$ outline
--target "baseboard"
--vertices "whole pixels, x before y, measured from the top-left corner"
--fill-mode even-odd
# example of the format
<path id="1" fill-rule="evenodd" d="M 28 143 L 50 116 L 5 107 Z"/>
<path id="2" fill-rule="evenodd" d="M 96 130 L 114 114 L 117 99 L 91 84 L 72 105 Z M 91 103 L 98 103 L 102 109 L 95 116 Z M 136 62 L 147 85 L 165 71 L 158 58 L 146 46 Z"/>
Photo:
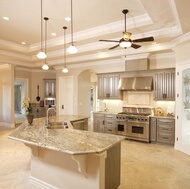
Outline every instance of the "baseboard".
<path id="1" fill-rule="evenodd" d="M 35 178 L 35 177 L 30 176 L 30 183 L 36 187 L 38 188 L 36 189 L 60 189 L 47 183 Z"/>

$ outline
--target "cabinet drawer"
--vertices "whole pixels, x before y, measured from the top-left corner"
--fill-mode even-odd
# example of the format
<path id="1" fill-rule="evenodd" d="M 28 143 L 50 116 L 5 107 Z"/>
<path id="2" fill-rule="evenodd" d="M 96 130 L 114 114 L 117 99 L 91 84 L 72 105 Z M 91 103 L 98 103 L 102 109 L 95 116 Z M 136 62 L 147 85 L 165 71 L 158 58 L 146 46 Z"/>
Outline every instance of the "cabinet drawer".
<path id="1" fill-rule="evenodd" d="M 111 126 L 109 127 L 115 127 L 115 120 L 105 120 L 105 126 L 109 126 L 107 127 Z"/>
<path id="2" fill-rule="evenodd" d="M 115 134 L 115 127 L 109 127 L 105 126 L 104 131 L 105 133 L 114 134 Z"/>
<path id="3" fill-rule="evenodd" d="M 116 115 L 110 114 L 105 114 L 105 119 L 111 119 L 115 120 L 116 119 Z"/>
<path id="4" fill-rule="evenodd" d="M 166 132 L 170 132 L 174 133 L 174 125 L 169 125 L 159 124 L 157 125 L 157 129 L 158 133 L 160 131 Z"/>
<path id="5" fill-rule="evenodd" d="M 158 132 L 157 135 L 157 141 L 160 142 L 171 144 L 174 144 L 174 134 L 170 133 L 168 133 Z"/>
<path id="6" fill-rule="evenodd" d="M 157 119 L 157 124 L 163 124 L 170 125 L 174 125 L 175 124 L 175 120 L 173 119 Z"/>

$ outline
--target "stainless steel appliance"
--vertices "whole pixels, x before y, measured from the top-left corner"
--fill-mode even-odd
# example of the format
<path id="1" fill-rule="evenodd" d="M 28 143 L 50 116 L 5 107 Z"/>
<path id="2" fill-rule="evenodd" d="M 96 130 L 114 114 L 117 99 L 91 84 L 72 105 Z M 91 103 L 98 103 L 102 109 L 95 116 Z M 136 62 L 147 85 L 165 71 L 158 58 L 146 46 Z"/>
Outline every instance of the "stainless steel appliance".
<path id="1" fill-rule="evenodd" d="M 154 115 L 154 108 L 134 107 L 123 107 L 123 112 L 117 114 L 116 117 L 116 133 L 120 135 L 126 136 L 126 138 L 131 139 L 143 141 L 148 142 L 150 142 L 150 130 L 149 117 L 150 115 Z"/>
<path id="2" fill-rule="evenodd" d="M 54 107 L 55 109 L 56 103 L 56 99 L 54 98 L 48 97 L 50 98 L 45 98 L 44 101 L 44 106 L 47 108 Z"/>

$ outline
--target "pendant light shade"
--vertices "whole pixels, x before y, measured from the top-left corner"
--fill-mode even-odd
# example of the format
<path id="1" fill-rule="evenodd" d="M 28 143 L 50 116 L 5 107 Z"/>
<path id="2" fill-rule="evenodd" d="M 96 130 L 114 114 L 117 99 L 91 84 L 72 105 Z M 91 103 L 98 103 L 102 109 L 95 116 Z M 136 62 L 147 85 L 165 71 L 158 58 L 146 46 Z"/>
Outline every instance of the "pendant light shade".
<path id="1" fill-rule="evenodd" d="M 68 53 L 73 54 L 78 52 L 77 48 L 74 46 L 73 41 L 73 9 L 72 0 L 71 1 L 71 44 L 69 48 L 67 50 Z"/>
<path id="2" fill-rule="evenodd" d="M 44 17 L 45 23 L 45 53 L 46 55 L 47 41 L 47 21 L 50 19 L 48 17 Z M 45 57 L 45 62 L 43 66 L 42 67 L 43 70 L 48 70 L 49 68 L 48 64 L 47 66 L 46 58 Z"/>
<path id="3" fill-rule="evenodd" d="M 38 58 L 41 59 L 45 59 L 47 56 L 45 52 L 43 52 L 43 43 L 42 45 L 43 41 L 43 23 L 42 14 L 43 16 L 42 9 L 42 0 L 41 1 L 41 47 L 40 51 L 37 55 Z"/>
<path id="4" fill-rule="evenodd" d="M 48 70 L 49 68 L 49 67 L 46 63 L 46 61 L 42 67 L 43 70 Z"/>
<path id="5" fill-rule="evenodd" d="M 72 44 L 71 44 L 69 48 L 67 50 L 68 53 L 73 54 L 78 52 L 77 48 Z"/>
<path id="6" fill-rule="evenodd" d="M 44 59 L 48 56 L 44 53 L 46 52 L 40 51 L 37 55 L 38 58 L 40 59 Z"/>
<path id="7" fill-rule="evenodd" d="M 67 27 L 65 26 L 63 27 L 64 31 L 64 67 L 62 71 L 64 73 L 68 73 L 68 70 L 66 64 L 66 31 Z"/>

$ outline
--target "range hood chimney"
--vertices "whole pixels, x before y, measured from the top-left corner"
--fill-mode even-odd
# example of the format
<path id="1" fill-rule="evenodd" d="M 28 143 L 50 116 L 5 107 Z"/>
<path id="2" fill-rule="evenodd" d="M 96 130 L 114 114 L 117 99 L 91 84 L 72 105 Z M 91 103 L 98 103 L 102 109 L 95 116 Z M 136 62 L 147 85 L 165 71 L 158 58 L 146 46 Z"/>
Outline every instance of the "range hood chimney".
<path id="1" fill-rule="evenodd" d="M 152 76 L 148 76 L 146 77 L 137 77 L 121 78 L 120 80 L 118 88 L 121 90 L 134 91 L 149 91 L 153 90 L 153 78 Z"/>

